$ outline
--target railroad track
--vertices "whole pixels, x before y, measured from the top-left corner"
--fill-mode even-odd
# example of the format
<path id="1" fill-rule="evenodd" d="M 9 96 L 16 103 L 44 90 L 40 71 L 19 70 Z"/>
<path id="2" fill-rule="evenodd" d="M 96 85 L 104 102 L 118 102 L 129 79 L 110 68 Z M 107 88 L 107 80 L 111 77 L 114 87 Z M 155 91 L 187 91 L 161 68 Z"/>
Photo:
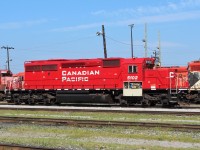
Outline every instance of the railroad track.
<path id="1" fill-rule="evenodd" d="M 101 112 L 120 113 L 136 113 L 153 114 L 165 114 L 184 115 L 200 115 L 200 109 L 175 109 L 157 108 L 131 108 L 113 107 L 83 107 L 65 106 L 35 106 L 17 105 L 0 105 L 0 110 L 22 110 L 41 111 L 57 111 L 55 112 L 61 111 L 68 112 L 66 111 L 73 112 Z"/>
<path id="2" fill-rule="evenodd" d="M 133 126 L 146 127 L 152 127 L 171 128 L 178 129 L 195 130 L 200 130 L 200 125 L 182 124 L 161 123 L 139 122 L 135 122 L 109 121 L 91 120 L 86 120 L 68 119 L 58 119 L 40 118 L 35 118 L 17 117 L 0 117 L 0 122 L 9 123 L 27 123 L 31 124 L 50 125 L 62 125 L 81 126 L 114 126 L 129 127 Z"/>
<path id="3" fill-rule="evenodd" d="M 57 150 L 59 149 L 54 149 L 41 147 L 27 146 L 20 145 L 10 144 L 0 144 L 0 150 Z"/>
<path id="4" fill-rule="evenodd" d="M 70 107 L 68 106 L 81 107 L 109 107 L 107 108 L 112 107 L 122 107 L 118 104 L 90 104 L 92 103 L 84 104 L 71 103 L 68 103 L 64 104 L 60 104 L 59 106 L 63 106 Z M 200 109 L 200 104 L 186 104 L 179 107 L 173 109 Z M 145 106 L 141 107 L 143 106 L 140 104 L 134 104 L 136 105 L 132 105 L 127 108 L 145 108 L 143 107 Z M 13 103 L 8 103 L 4 101 L 0 101 L 0 106 L 3 105 L 16 105 Z M 158 104 L 155 106 L 148 107 L 147 105 L 147 108 L 161 108 L 163 107 L 159 104 Z M 46 106 L 42 104 L 41 104 L 37 104 L 34 106 Z M 32 105 L 27 105 L 23 104 L 20 106 L 30 106 Z M 53 106 L 57 106 L 59 105 L 50 105 Z"/>

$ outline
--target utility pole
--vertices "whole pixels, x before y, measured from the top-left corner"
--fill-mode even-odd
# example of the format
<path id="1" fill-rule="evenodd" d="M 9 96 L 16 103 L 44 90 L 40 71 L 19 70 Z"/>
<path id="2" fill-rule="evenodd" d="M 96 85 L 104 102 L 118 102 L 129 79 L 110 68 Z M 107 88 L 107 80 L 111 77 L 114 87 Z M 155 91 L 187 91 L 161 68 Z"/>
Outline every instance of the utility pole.
<path id="1" fill-rule="evenodd" d="M 7 51 L 7 66 L 9 73 L 10 71 L 10 65 L 9 52 L 10 49 L 15 49 L 12 47 L 5 46 L 7 47 L 3 46 L 2 45 L 1 49 L 6 49 Z"/>
<path id="2" fill-rule="evenodd" d="M 144 44 L 145 51 L 145 56 L 146 58 L 148 54 L 147 47 L 147 23 L 145 23 L 145 37 L 144 35 L 145 39 L 144 38 L 145 46 Z"/>
<path id="3" fill-rule="evenodd" d="M 159 51 L 158 53 L 155 49 L 153 53 L 154 54 L 153 58 L 155 58 L 155 65 L 156 67 L 160 66 L 159 59 L 159 55 L 158 57 L 159 53 Z"/>
<path id="4" fill-rule="evenodd" d="M 161 67 L 161 50 L 160 37 L 160 31 L 158 31 L 158 47 L 157 48 L 159 52 L 159 61 Z"/>
<path id="5" fill-rule="evenodd" d="M 131 24 L 127 26 L 130 26 L 131 30 L 131 55 L 133 59 L 133 41 L 132 30 L 134 26 L 134 24 Z"/>
<path id="6" fill-rule="evenodd" d="M 149 57 L 146 55 L 148 55 L 147 46 L 147 23 L 145 23 L 145 28 L 144 39 L 141 41 L 144 42 L 145 53 L 145 57 Z"/>
<path id="7" fill-rule="evenodd" d="M 105 32 L 104 25 L 102 25 L 102 32 L 97 32 L 96 35 L 98 36 L 102 35 L 103 39 L 104 55 L 104 58 L 107 58 L 107 54 L 106 43 Z"/>
<path id="8" fill-rule="evenodd" d="M 105 32 L 104 25 L 102 25 L 102 33 L 103 39 L 104 53 L 104 58 L 107 58 L 107 52 L 106 45 Z"/>

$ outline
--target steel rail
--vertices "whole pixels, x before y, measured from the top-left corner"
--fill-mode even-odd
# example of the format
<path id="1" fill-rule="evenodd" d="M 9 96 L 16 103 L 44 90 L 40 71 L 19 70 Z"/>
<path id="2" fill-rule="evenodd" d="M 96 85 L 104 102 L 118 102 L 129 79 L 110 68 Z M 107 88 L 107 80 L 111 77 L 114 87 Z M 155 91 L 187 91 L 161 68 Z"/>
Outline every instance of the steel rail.
<path id="1" fill-rule="evenodd" d="M 200 125 L 182 124 L 161 123 L 143 122 L 133 122 L 115 121 L 109 121 L 91 120 L 85 120 L 67 119 L 59 119 L 41 118 L 35 118 L 17 117 L 0 117 L 0 122 L 9 123 L 28 123 L 32 124 L 49 125 L 62 125 L 81 126 L 114 126 L 129 127 L 133 126 L 146 127 L 153 127 L 170 128 L 179 129 L 196 130 L 200 130 Z"/>
<path id="2" fill-rule="evenodd" d="M 19 110 L 36 111 L 47 111 L 64 112 L 98 112 L 115 113 L 129 113 L 146 114 L 163 114 L 180 115 L 200 115 L 200 111 L 191 111 L 187 109 L 187 111 L 181 111 L 169 109 L 161 110 L 163 109 L 145 110 L 140 110 L 132 108 L 131 109 L 127 108 L 119 108 L 113 109 L 112 107 L 110 108 L 106 108 L 102 107 L 99 109 L 100 108 L 95 108 L 87 107 L 89 108 L 83 107 L 85 108 L 80 107 L 76 107 L 70 108 L 71 107 L 66 108 L 54 107 L 55 108 L 46 107 L 40 108 L 42 107 L 36 107 L 22 106 L 24 107 L 19 106 L 20 107 L 16 106 L 12 107 L 0 107 L 0 110 Z"/>
<path id="3" fill-rule="evenodd" d="M 0 144 L 0 150 L 57 150 L 59 149 L 52 148 L 38 147 L 32 146 L 28 146 L 13 144 Z"/>

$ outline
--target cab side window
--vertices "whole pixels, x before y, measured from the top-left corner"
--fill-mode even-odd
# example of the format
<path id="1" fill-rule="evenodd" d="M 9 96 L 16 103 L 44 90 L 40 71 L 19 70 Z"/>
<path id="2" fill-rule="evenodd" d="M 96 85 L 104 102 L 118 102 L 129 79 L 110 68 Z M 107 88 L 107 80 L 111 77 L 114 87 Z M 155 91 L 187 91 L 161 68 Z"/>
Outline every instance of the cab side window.
<path id="1" fill-rule="evenodd" d="M 138 71 L 138 67 L 134 65 L 130 65 L 129 67 L 128 65 L 128 73 L 137 73 Z"/>

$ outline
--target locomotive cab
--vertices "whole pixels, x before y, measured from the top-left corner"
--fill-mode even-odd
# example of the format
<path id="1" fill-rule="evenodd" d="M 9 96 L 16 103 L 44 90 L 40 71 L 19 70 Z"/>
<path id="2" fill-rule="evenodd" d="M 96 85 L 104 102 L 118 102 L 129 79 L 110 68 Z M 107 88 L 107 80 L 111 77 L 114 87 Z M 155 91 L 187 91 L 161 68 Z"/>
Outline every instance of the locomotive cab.
<path id="1" fill-rule="evenodd" d="M 186 94 L 186 99 L 193 103 L 200 103 L 200 62 L 199 60 L 197 61 L 193 61 L 189 63 L 188 64 L 188 77 L 189 87 L 189 91 L 187 95 Z"/>
<path id="2" fill-rule="evenodd" d="M 188 66 L 188 73 L 189 71 L 188 76 L 188 77 L 190 88 L 190 90 L 195 90 L 200 91 L 200 61 L 192 61 L 194 62 L 190 62 Z"/>
<path id="3" fill-rule="evenodd" d="M 145 58 L 141 59 L 137 58 L 132 58 L 134 59 L 130 60 L 126 63 L 124 63 L 124 71 L 123 69 L 125 79 L 123 82 L 123 95 L 122 99 L 128 103 L 129 104 L 139 104 L 143 103 L 144 91 L 145 85 L 143 81 L 144 81 L 144 75 L 145 71 L 153 68 L 154 66 L 154 59 L 152 58 Z"/>

